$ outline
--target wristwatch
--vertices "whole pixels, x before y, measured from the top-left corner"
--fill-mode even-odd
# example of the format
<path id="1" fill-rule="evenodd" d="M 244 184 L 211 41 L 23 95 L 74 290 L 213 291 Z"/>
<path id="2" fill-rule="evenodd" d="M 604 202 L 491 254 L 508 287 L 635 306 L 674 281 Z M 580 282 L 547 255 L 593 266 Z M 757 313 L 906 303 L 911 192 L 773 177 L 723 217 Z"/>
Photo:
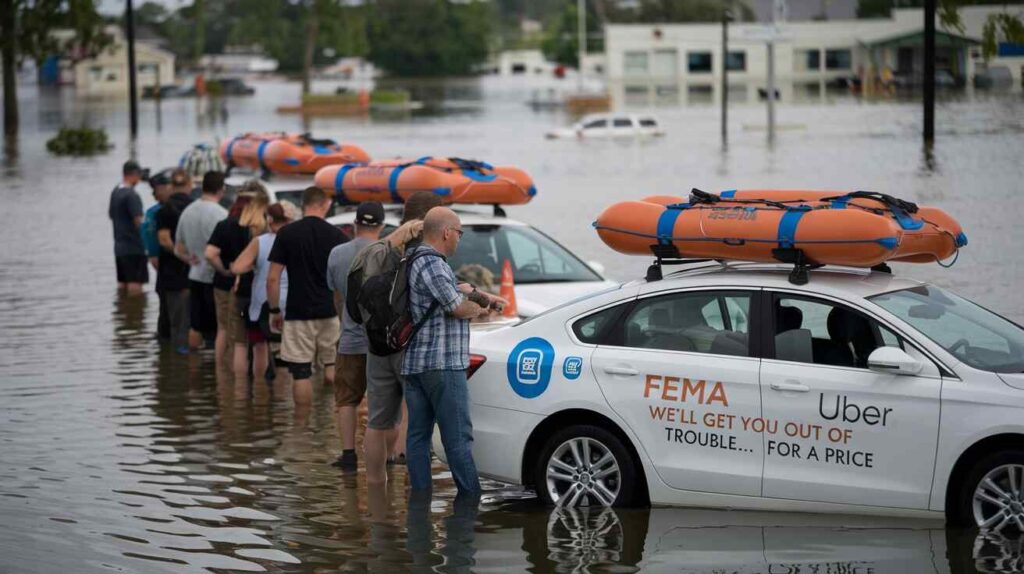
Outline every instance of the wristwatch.
<path id="1" fill-rule="evenodd" d="M 273 307 L 275 308 L 270 308 L 269 311 L 270 314 L 279 314 L 281 311 L 279 307 Z"/>

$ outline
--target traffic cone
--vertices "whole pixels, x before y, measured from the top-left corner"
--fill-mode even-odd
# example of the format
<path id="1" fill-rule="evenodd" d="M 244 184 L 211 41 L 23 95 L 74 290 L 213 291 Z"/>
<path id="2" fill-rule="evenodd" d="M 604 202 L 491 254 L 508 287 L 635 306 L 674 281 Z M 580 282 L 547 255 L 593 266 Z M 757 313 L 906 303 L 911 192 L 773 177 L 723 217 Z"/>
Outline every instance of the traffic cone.
<path id="1" fill-rule="evenodd" d="M 506 317 L 518 317 L 518 313 L 514 289 L 514 281 L 512 267 L 509 260 L 505 259 L 503 263 L 502 269 L 499 295 L 509 303 L 503 309 L 502 315 Z"/>

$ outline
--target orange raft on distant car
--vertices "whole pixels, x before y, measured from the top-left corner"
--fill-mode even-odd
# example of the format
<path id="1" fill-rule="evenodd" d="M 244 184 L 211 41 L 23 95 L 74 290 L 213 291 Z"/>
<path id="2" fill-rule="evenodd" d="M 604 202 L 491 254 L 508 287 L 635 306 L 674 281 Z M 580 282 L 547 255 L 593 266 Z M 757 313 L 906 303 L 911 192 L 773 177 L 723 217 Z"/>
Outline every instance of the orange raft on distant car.
<path id="1" fill-rule="evenodd" d="M 366 162 L 370 160 L 369 155 L 360 147 L 350 144 L 339 144 L 333 140 L 313 138 L 308 134 L 264 133 L 247 133 L 228 140 L 221 145 L 220 151 L 222 159 L 230 167 L 240 167 L 266 173 L 289 174 L 314 174 L 325 166 L 357 162 Z"/>
<path id="2" fill-rule="evenodd" d="M 675 196 L 651 196 L 643 200 L 616 203 L 605 210 L 594 224 L 602 240 L 616 251 L 628 254 L 664 253 L 673 249 L 682 257 L 769 262 L 777 261 L 871 267 L 890 261 L 915 262 L 940 261 L 954 255 L 967 241 L 960 224 L 939 208 L 922 207 L 881 193 L 784 190 L 757 190 L 729 191 L 716 195 L 694 190 L 689 199 Z"/>
<path id="3" fill-rule="evenodd" d="M 358 203 L 364 201 L 379 201 L 385 203 L 402 203 L 412 194 L 418 191 L 428 191 L 438 194 L 445 203 L 500 205 L 516 205 L 528 203 L 536 194 L 536 188 L 529 174 L 518 168 L 510 166 L 493 166 L 483 162 L 453 158 L 436 158 L 427 156 L 415 160 L 397 159 L 326 167 L 316 173 L 315 186 L 334 192 L 340 203 Z"/>

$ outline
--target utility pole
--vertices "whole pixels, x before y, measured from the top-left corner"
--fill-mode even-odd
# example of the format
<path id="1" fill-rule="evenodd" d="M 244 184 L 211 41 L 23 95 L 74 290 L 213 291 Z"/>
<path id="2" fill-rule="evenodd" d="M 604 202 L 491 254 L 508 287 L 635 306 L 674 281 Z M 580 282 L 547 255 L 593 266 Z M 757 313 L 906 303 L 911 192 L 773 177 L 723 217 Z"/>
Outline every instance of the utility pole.
<path id="1" fill-rule="evenodd" d="M 138 131 L 137 81 L 137 71 L 135 55 L 133 0 L 126 0 L 125 21 L 126 32 L 127 50 L 129 88 L 130 118 L 130 138 L 133 142 L 137 139 Z"/>
<path id="2" fill-rule="evenodd" d="M 587 50 L 586 41 L 586 0 L 577 0 L 578 24 L 578 67 L 577 90 L 581 94 L 583 91 L 584 58 Z"/>
<path id="3" fill-rule="evenodd" d="M 721 136 L 723 146 L 727 145 L 728 104 L 728 23 L 731 18 L 731 14 L 729 10 L 725 9 L 722 15 L 722 48 L 721 57 L 722 67 L 721 90 Z"/>
<path id="4" fill-rule="evenodd" d="M 926 144 L 934 143 L 935 76 L 935 34 L 936 0 L 925 0 L 924 7 L 924 32 L 925 36 L 924 55 L 923 100 L 923 139 Z"/>

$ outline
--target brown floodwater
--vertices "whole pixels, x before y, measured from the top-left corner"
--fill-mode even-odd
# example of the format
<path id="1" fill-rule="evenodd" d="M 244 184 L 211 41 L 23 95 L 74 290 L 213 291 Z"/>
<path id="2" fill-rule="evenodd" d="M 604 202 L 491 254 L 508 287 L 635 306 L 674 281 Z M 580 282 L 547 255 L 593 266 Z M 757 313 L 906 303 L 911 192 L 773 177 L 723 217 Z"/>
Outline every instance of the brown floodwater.
<path id="1" fill-rule="evenodd" d="M 367 488 L 362 472 L 347 477 L 328 465 L 339 449 L 331 411 L 331 389 L 318 384 L 315 405 L 308 413 L 295 413 L 286 385 L 251 385 L 216 376 L 210 356 L 178 357 L 155 341 L 156 296 L 126 299 L 116 295 L 107 199 L 128 153 L 126 104 L 122 101 L 76 99 L 70 90 L 38 92 L 32 86 L 22 90 L 22 134 L 5 146 L 0 172 L 0 552 L 0 572 L 168 571 L 401 572 L 554 572 L 931 573 L 1024 572 L 1024 539 L 945 530 L 942 524 L 860 518 L 674 509 L 559 511 L 540 506 L 528 491 L 488 481 L 481 500 L 458 498 L 444 464 L 436 463 L 433 500 L 407 497 L 405 468 L 392 466 L 387 487 Z M 609 201 L 646 195 L 748 187 L 790 187 L 876 190 L 943 207 L 961 219 L 970 241 L 953 267 L 901 265 L 895 272 L 936 282 L 1016 320 L 1024 320 L 1022 208 L 1024 188 L 1024 100 L 1020 94 L 960 94 L 940 101 L 936 147 L 927 151 L 920 145 L 920 109 L 912 102 L 865 102 L 843 95 L 780 104 L 776 144 L 765 144 L 763 107 L 748 105 L 731 109 L 730 146 L 724 151 L 719 141 L 717 107 L 656 109 L 669 134 L 652 141 L 545 141 L 543 131 L 571 121 L 560 112 L 533 113 L 523 103 L 544 80 L 488 78 L 415 86 L 429 106 L 414 114 L 307 120 L 274 114 L 274 106 L 297 99 L 297 84 L 261 82 L 256 97 L 231 99 L 213 107 L 189 99 L 142 103 L 137 154 L 143 164 L 157 169 L 174 164 L 188 145 L 249 130 L 300 129 L 360 144 L 375 157 L 453 155 L 519 165 L 534 175 L 540 194 L 531 205 L 508 209 L 510 215 L 541 228 L 585 259 L 600 261 L 616 279 L 640 275 L 647 261 L 613 254 L 599 242 L 589 224 Z M 110 154 L 93 158 L 54 158 L 45 151 L 45 141 L 61 125 L 106 126 L 116 146 Z"/>

